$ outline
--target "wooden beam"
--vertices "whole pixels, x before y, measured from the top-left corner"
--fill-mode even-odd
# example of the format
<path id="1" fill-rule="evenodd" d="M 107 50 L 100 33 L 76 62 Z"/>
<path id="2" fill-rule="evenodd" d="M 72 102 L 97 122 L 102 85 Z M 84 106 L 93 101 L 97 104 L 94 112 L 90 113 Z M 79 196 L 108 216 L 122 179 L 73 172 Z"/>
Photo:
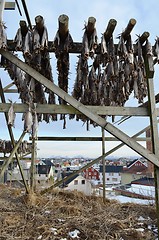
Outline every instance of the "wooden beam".
<path id="1" fill-rule="evenodd" d="M 20 163 L 20 159 L 17 151 L 15 151 L 15 155 L 19 168 L 22 178 L 27 194 L 29 191 L 29 189 L 26 181 L 24 175 L 23 169 Z M 16 144 L 15 143 L 14 135 L 12 130 L 11 126 L 8 125 L 8 116 L 7 112 L 4 113 L 5 117 L 8 130 L 11 140 L 13 146 L 14 148 Z M 5 98 L 2 86 L 1 79 L 0 80 L 0 92 L 1 100 L 4 104 L 5 102 Z"/>
<path id="2" fill-rule="evenodd" d="M 4 162 L 2 166 L 2 168 L 0 172 L 0 179 L 3 177 L 4 173 L 6 170 L 8 166 L 11 162 L 13 157 L 17 150 L 24 137 L 26 133 L 27 132 L 23 132 L 18 141 L 14 147 L 7 160 L 7 161 Z"/>
<path id="3" fill-rule="evenodd" d="M 57 86 L 42 75 L 38 72 L 19 59 L 8 51 L 6 51 L 2 49 L 0 49 L 0 53 L 5 57 L 8 59 L 18 67 L 20 68 L 46 87 L 50 90 L 52 91 L 68 103 L 87 117 L 96 123 L 101 127 L 117 138 L 124 143 L 133 150 L 137 152 L 137 153 L 153 163 L 154 164 L 159 167 L 159 165 L 158 156 L 157 156 L 146 149 L 141 145 L 133 140 L 133 139 L 116 127 L 95 113 L 91 111 L 85 106 L 81 103 L 76 100 L 71 96 Z"/>
<path id="4" fill-rule="evenodd" d="M 42 138 L 42 136 L 38 136 L 38 141 L 102 141 L 102 137 L 54 137 L 52 136 L 50 137 L 46 136 L 48 137 L 43 136 Z M 151 138 L 139 137 L 138 138 L 134 138 L 135 141 L 146 141 L 151 140 Z M 105 141 L 120 141 L 117 138 L 113 137 L 105 137 Z M 29 139 L 30 140 L 32 140 L 31 136 Z"/>
<path id="5" fill-rule="evenodd" d="M 15 2 L 5 2 L 5 6 L 4 10 L 15 10 Z"/>
<path id="6" fill-rule="evenodd" d="M 102 129 L 102 153 L 103 159 L 102 157 L 103 170 L 102 175 L 103 173 L 103 202 L 106 203 L 106 199 L 104 198 L 106 198 L 106 194 L 105 189 L 106 181 L 105 172 L 106 174 L 105 168 L 106 164 L 105 163 L 105 156 L 104 158 L 105 150 L 105 132 L 103 128 Z"/>
<path id="7" fill-rule="evenodd" d="M 140 116 L 146 117 L 144 116 L 149 116 L 149 113 L 147 107 L 122 107 L 102 106 L 90 106 L 86 105 L 87 108 L 91 111 L 97 114 L 102 115 L 107 115 L 126 116 Z M 37 104 L 37 105 L 36 109 L 37 113 L 41 113 L 60 114 L 81 114 L 78 110 L 69 105 L 63 105 L 45 104 Z M 24 113 L 28 109 L 28 105 L 26 104 L 18 103 L 14 103 L 14 111 L 17 113 Z M 8 112 L 10 105 L 9 103 L 0 103 L 0 112 Z M 157 108 L 157 116 L 159 116 L 159 108 Z"/>
<path id="8" fill-rule="evenodd" d="M 154 89 L 153 77 L 154 73 L 154 67 L 153 60 L 152 56 L 145 56 L 145 63 L 147 80 L 148 92 L 148 103 L 150 119 L 151 132 L 152 144 L 152 148 L 153 152 L 158 158 L 158 163 L 159 161 L 159 138 L 158 127 L 157 114 L 155 98 Z M 154 177 L 155 179 L 155 197 L 156 205 L 157 219 L 157 223 L 158 231 L 159 233 L 159 167 L 155 165 Z M 158 238 L 159 240 L 159 235 Z"/>

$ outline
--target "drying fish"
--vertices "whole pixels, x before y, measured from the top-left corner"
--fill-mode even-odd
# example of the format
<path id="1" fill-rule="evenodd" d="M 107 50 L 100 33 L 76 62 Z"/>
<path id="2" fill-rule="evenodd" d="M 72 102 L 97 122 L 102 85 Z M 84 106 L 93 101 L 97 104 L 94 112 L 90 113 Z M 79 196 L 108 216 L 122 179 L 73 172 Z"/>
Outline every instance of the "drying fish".
<path id="1" fill-rule="evenodd" d="M 37 139 L 38 131 L 38 119 L 36 111 L 34 111 L 33 118 L 32 132 L 32 137 L 33 139 Z"/>
<path id="2" fill-rule="evenodd" d="M 159 64 L 159 37 L 157 37 L 155 41 L 154 50 L 155 53 L 157 57 L 156 59 Z"/>
<path id="3" fill-rule="evenodd" d="M 24 122 L 24 131 L 30 133 L 31 133 L 33 124 L 33 118 L 30 106 L 29 107 L 29 108 L 27 112 L 25 113 Z"/>
<path id="4" fill-rule="evenodd" d="M 1 0 L 0 5 L 0 48 L 6 49 L 7 45 L 7 38 L 6 34 L 5 29 L 6 28 L 3 22 L 3 13 L 5 5 L 5 0 Z"/>
<path id="5" fill-rule="evenodd" d="M 9 100 L 11 104 L 11 105 L 8 111 L 8 125 L 12 127 L 14 127 L 14 124 L 16 115 L 14 111 L 14 109 L 13 102 L 10 100 Z"/>
<path id="6" fill-rule="evenodd" d="M 37 52 L 40 52 L 38 51 L 43 50 L 48 47 L 48 36 L 47 29 L 44 24 L 44 20 L 42 16 L 41 17 L 40 15 L 35 17 L 35 22 L 36 24 L 33 31 L 33 50 Z"/>
<path id="7" fill-rule="evenodd" d="M 146 54 L 146 55 L 151 56 L 153 56 L 153 53 L 152 46 L 148 39 L 147 38 L 145 46 Z"/>
<path id="8" fill-rule="evenodd" d="M 89 57 L 94 58 L 94 54 L 98 44 L 97 39 L 98 39 L 97 36 L 97 32 L 95 27 L 91 27 L 91 30 L 88 30 L 88 25 L 85 25 L 84 27 L 85 31 L 83 37 L 82 43 L 83 47 L 82 56 L 83 54 L 84 59 L 88 59 Z"/>
<path id="9" fill-rule="evenodd" d="M 144 61 L 142 47 L 140 42 L 140 38 L 139 37 L 137 41 L 138 51 L 138 66 L 142 67 L 143 65 L 144 67 Z"/>
<path id="10" fill-rule="evenodd" d="M 126 59 L 128 57 L 128 53 L 127 48 L 124 41 L 123 35 L 121 34 L 119 38 L 119 42 L 117 52 L 118 50 L 118 54 L 121 59 Z"/>

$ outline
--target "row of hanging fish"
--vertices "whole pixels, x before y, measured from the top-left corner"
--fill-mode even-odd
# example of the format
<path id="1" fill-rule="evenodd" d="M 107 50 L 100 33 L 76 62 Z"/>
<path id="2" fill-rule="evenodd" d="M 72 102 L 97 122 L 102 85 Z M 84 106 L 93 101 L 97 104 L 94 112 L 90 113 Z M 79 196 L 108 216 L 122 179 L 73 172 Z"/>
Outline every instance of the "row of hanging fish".
<path id="1" fill-rule="evenodd" d="M 100 48 L 100 54 L 94 55 L 92 64 L 90 67 L 88 61 L 89 55 L 92 59 L 92 52 L 91 48 L 85 49 L 89 45 L 85 39 L 85 35 L 84 33 L 83 42 L 83 51 L 79 57 L 76 70 L 76 77 L 72 94 L 73 97 L 82 103 L 86 105 L 111 106 L 124 106 L 125 102 L 129 99 L 130 94 L 133 93 L 134 97 L 138 99 L 139 104 L 144 102 L 144 99 L 147 95 L 147 83 L 145 65 L 144 59 L 144 55 L 153 56 L 153 52 L 152 47 L 149 41 L 147 39 L 144 46 L 141 45 L 140 40 L 140 35 L 136 41 L 136 46 L 137 52 L 134 51 L 134 46 L 132 42 L 131 35 L 129 35 L 125 42 L 122 33 L 119 37 L 119 41 L 117 45 L 114 44 L 113 36 L 106 40 L 103 33 L 101 41 Z M 155 45 L 154 52 L 156 56 L 156 62 L 159 62 L 159 38 L 157 38 Z M 81 119 L 84 121 L 90 121 L 83 116 L 76 116 L 77 120 Z M 69 117 L 74 119 L 74 114 Z M 85 57 L 87 52 L 87 58 Z"/>
<path id="2" fill-rule="evenodd" d="M 12 152 L 13 148 L 12 142 L 8 140 L 4 140 L 0 139 L 0 153 L 3 153 L 5 155 Z M 21 142 L 19 147 L 17 151 L 19 155 L 20 154 L 24 154 L 31 153 L 32 149 L 32 145 L 25 140 L 22 142 Z M 15 143 L 16 145 L 16 140 Z"/>
<path id="3" fill-rule="evenodd" d="M 118 45 L 114 44 L 113 36 L 106 40 L 104 34 L 102 36 L 100 46 L 98 42 L 97 32 L 95 26 L 92 32 L 88 34 L 86 24 L 82 42 L 83 48 L 78 60 L 76 71 L 77 71 L 76 78 L 72 95 L 77 100 L 86 105 L 117 106 L 124 106 L 125 102 L 129 99 L 130 94 L 133 93 L 134 97 L 138 99 L 138 103 L 142 103 L 147 94 L 146 74 L 143 53 L 143 49 L 145 54 L 153 56 L 153 52 L 156 57 L 154 61 L 159 63 L 159 38 L 157 37 L 154 47 L 154 52 L 152 51 L 152 47 L 148 39 L 143 47 L 140 42 L 140 37 L 138 37 L 136 44 L 137 53 L 134 51 L 134 47 L 130 34 L 125 41 L 123 34 L 120 33 Z M 44 20 L 42 16 L 37 16 L 35 19 L 35 25 L 33 30 L 29 30 L 25 21 L 20 21 L 20 26 L 15 37 L 15 47 L 17 51 L 22 51 L 25 62 L 42 74 L 49 80 L 53 82 L 52 72 L 48 50 L 48 34 L 47 29 L 44 24 Z M 8 60 L 2 57 L 1 64 L 5 67 L 18 90 L 19 96 L 23 103 L 27 103 L 31 105 L 34 103 L 49 104 L 55 104 L 55 98 L 54 93 L 46 88 L 40 83 L 18 68 Z M 58 30 L 53 43 L 57 60 L 58 82 L 59 87 L 68 93 L 69 59 L 69 51 L 73 44 L 73 40 L 68 30 L 65 40 L 61 40 L 60 35 Z M 37 114 L 37 122 L 44 120 L 48 123 L 50 120 L 57 120 L 57 114 Z M 29 114 L 30 109 L 22 118 L 27 122 L 28 117 L 34 119 L 34 113 Z M 29 123 L 24 123 L 24 130 L 30 132 L 31 132 Z M 65 114 L 61 114 L 61 119 L 64 119 L 63 129 L 66 125 Z M 59 97 L 59 104 L 67 104 L 66 102 Z M 78 121 L 82 117 L 85 122 L 85 117 L 78 115 L 77 119 Z M 89 66 L 89 57 L 93 60 L 91 66 Z M 100 49 L 100 53 L 96 54 L 97 45 Z M 70 115 L 70 118 L 74 118 L 74 115 Z M 14 123 L 12 124 L 13 119 L 9 125 L 14 125 Z M 33 119 L 29 122 L 34 122 Z"/>
<path id="4" fill-rule="evenodd" d="M 6 29 L 5 25 L 3 21 L 3 13 L 5 6 L 5 1 L 3 0 L 1 0 L 0 7 L 0 48 L 6 49 L 7 47 L 7 37 L 5 29 Z"/>
<path id="5" fill-rule="evenodd" d="M 15 49 L 19 51 L 19 50 L 23 52 L 23 56 L 26 63 L 35 69 L 43 75 L 49 80 L 53 82 L 52 70 L 51 67 L 49 54 L 47 50 L 48 48 L 48 35 L 47 30 L 44 24 L 43 16 L 37 16 L 35 19 L 36 24 L 31 32 L 28 28 L 25 21 L 20 21 L 20 26 L 15 37 Z M 29 75 L 25 73 L 13 64 L 8 60 L 2 57 L 1 61 L 1 65 L 7 70 L 11 78 L 17 87 L 19 93 L 19 97 L 22 101 L 22 103 L 30 103 L 28 104 L 36 103 L 46 104 L 45 103 L 51 104 L 55 104 L 55 97 L 54 93 L 46 88 L 41 84 Z M 51 120 L 57 120 L 56 114 L 38 114 L 38 122 L 43 120 L 47 122 L 47 123 Z"/>
<path id="6" fill-rule="evenodd" d="M 58 86 L 63 90 L 68 93 L 68 84 L 69 68 L 70 64 L 69 63 L 69 50 L 72 46 L 73 44 L 73 40 L 68 30 L 63 40 L 60 36 L 60 34 L 59 30 L 58 30 L 55 37 L 54 42 L 55 51 L 55 55 L 57 59 L 57 63 L 58 79 Z M 60 117 L 61 120 L 64 120 L 63 128 L 65 129 L 66 127 L 66 118 L 65 114 L 61 114 Z M 59 97 L 59 104 L 63 104 L 65 105 L 67 104 L 66 101 L 65 101 Z"/>

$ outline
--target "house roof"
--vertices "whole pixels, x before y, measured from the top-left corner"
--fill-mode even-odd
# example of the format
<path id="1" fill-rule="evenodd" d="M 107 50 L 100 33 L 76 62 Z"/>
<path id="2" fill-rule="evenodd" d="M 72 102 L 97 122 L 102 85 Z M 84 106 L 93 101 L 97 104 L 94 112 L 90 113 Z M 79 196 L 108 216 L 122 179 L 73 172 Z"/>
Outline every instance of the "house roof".
<path id="1" fill-rule="evenodd" d="M 77 177 L 79 176 L 79 174 L 75 174 L 75 175 L 71 177 L 71 178 L 66 181 L 64 181 L 64 185 L 63 183 L 61 187 L 65 187 L 66 186 L 71 182 Z M 61 175 L 62 175 L 62 179 L 65 177 L 70 176 L 68 175 L 72 174 L 72 172 L 62 172 Z"/>
<path id="2" fill-rule="evenodd" d="M 37 168 L 38 174 L 48 174 L 50 171 L 51 166 L 45 165 L 37 165 Z"/>
<path id="3" fill-rule="evenodd" d="M 46 159 L 45 160 L 41 160 L 48 166 L 54 166 L 54 164 L 50 161 L 52 160 Z"/>
<path id="4" fill-rule="evenodd" d="M 134 160 L 130 162 L 127 166 L 127 168 L 131 168 L 134 164 L 135 165 L 136 162 L 140 162 L 142 165 L 146 167 L 144 163 L 139 159 L 134 159 Z"/>
<path id="5" fill-rule="evenodd" d="M 114 173 L 118 173 L 123 171 L 123 166 L 118 166 L 110 165 L 106 165 L 105 167 L 105 171 L 108 173 L 113 172 Z M 99 173 L 100 171 L 100 173 L 103 172 L 103 165 L 100 165 Z"/>
<path id="6" fill-rule="evenodd" d="M 154 186 L 155 185 L 154 180 L 154 178 L 143 177 L 143 178 L 136 180 L 132 181 L 131 184 L 136 184 L 150 186 Z"/>

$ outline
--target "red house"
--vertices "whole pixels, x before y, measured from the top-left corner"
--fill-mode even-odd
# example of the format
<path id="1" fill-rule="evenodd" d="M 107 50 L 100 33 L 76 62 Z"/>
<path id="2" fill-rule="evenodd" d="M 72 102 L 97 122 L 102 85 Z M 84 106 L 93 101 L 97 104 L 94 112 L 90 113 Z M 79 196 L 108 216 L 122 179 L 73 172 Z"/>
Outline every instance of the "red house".
<path id="1" fill-rule="evenodd" d="M 88 168 L 83 171 L 85 179 L 86 178 L 87 179 L 100 180 L 99 175 L 99 171 L 92 167 Z"/>
<path id="2" fill-rule="evenodd" d="M 130 164 L 123 168 L 124 172 L 131 173 L 136 173 L 141 174 L 145 173 L 146 175 L 147 171 L 147 166 L 139 159 L 135 159 L 135 160 L 130 163 Z"/>

